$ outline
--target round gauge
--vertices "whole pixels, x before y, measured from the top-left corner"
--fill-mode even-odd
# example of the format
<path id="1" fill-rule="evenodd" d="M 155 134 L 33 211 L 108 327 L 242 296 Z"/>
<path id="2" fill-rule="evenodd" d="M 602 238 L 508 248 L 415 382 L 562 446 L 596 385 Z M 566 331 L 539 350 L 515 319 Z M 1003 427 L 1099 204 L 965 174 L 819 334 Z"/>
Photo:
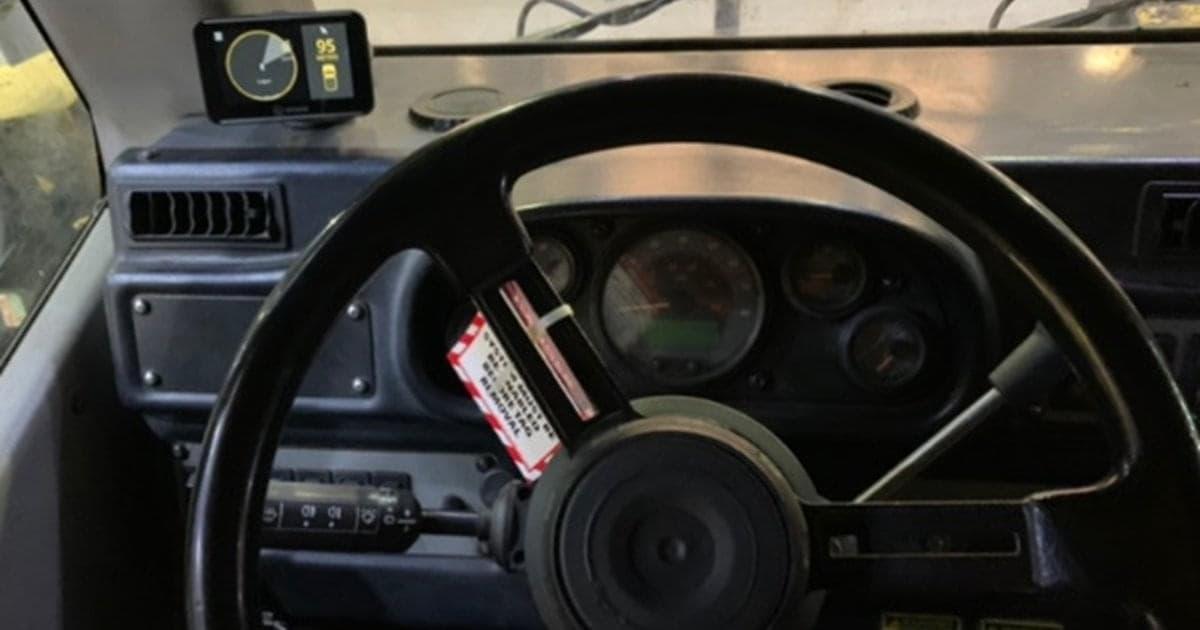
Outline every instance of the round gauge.
<path id="1" fill-rule="evenodd" d="M 823 316 L 837 315 L 844 312 L 854 305 L 864 294 L 867 284 L 867 271 L 863 257 L 857 250 L 847 244 L 835 242 L 825 242 L 806 246 L 795 252 L 788 260 L 783 275 L 786 292 L 797 306 L 812 313 Z"/>
<path id="2" fill-rule="evenodd" d="M 225 55 L 225 69 L 230 82 L 239 93 L 247 98 L 262 102 L 276 101 L 289 93 L 296 83 L 298 76 L 298 63 L 293 53 L 290 41 L 268 30 L 256 29 L 241 33 L 230 44 Z"/>
<path id="3" fill-rule="evenodd" d="M 576 275 L 576 264 L 575 259 L 567 245 L 558 239 L 551 237 L 541 236 L 533 239 L 532 248 L 532 257 L 557 293 L 564 297 L 574 284 Z"/>
<path id="4" fill-rule="evenodd" d="M 906 313 L 893 309 L 880 309 L 867 312 L 854 322 L 846 347 L 846 361 L 852 377 L 861 385 L 870 390 L 882 393 L 894 393 L 913 383 L 923 371 L 928 357 L 927 341 L 918 323 Z"/>
<path id="5" fill-rule="evenodd" d="M 685 229 L 674 229 L 650 235 L 635 244 L 620 256 L 605 282 L 601 306 L 604 331 L 623 358 L 657 380 L 669 384 L 693 383 L 717 376 L 733 367 L 747 353 L 759 330 L 764 316 L 764 299 L 759 276 L 750 258 L 733 242 L 713 234 Z"/>

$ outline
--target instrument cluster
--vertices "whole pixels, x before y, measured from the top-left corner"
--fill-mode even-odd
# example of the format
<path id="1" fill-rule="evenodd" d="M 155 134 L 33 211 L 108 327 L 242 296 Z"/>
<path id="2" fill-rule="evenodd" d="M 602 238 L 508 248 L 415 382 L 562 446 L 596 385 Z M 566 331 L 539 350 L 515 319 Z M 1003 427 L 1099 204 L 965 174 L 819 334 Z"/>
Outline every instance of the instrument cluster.
<path id="1" fill-rule="evenodd" d="M 669 200 L 626 205 L 610 202 L 539 208 L 521 213 L 533 241 L 533 257 L 557 291 L 572 305 L 585 331 L 629 394 L 694 393 L 783 413 L 808 413 L 813 405 L 845 409 L 884 408 L 895 414 L 927 414 L 949 404 L 980 375 L 987 350 L 979 346 L 994 306 L 973 260 L 935 230 L 853 211 L 804 204 L 743 200 Z"/>

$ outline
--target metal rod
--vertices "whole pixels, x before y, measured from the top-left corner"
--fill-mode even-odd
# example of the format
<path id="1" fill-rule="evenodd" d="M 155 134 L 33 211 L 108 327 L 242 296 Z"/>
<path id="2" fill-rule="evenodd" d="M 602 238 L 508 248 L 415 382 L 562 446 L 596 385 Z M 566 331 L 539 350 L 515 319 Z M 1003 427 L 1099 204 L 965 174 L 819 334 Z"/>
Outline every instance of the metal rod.
<path id="1" fill-rule="evenodd" d="M 1004 398 L 995 388 L 991 388 L 984 394 L 873 484 L 853 499 L 857 503 L 888 498 L 898 489 L 928 467 L 937 457 L 951 448 L 983 421 L 990 417 L 1004 405 Z"/>
<path id="2" fill-rule="evenodd" d="M 466 511 L 428 510 L 422 512 L 421 527 L 422 533 L 480 537 L 486 530 L 487 517 L 474 512 Z"/>

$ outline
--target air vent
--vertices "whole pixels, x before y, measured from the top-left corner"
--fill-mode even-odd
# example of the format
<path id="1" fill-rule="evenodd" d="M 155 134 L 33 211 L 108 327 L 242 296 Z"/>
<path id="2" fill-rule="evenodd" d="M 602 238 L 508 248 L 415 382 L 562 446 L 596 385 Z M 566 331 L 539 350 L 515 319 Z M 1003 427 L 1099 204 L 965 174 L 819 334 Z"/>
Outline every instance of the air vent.
<path id="1" fill-rule="evenodd" d="M 241 190 L 137 190 L 129 195 L 129 227 L 135 241 L 210 241 L 268 245 L 282 243 L 283 233 L 277 197 L 268 189 L 245 189 Z"/>
<path id="2" fill-rule="evenodd" d="M 915 119 L 919 113 L 919 104 L 915 94 L 910 90 L 900 85 L 875 79 L 834 79 L 818 82 L 818 87 L 837 92 L 899 115 Z"/>
<path id="3" fill-rule="evenodd" d="M 1134 247 L 1138 257 L 1192 258 L 1200 256 L 1200 183 L 1184 182 L 1152 182 L 1145 187 L 1142 194 Z"/>

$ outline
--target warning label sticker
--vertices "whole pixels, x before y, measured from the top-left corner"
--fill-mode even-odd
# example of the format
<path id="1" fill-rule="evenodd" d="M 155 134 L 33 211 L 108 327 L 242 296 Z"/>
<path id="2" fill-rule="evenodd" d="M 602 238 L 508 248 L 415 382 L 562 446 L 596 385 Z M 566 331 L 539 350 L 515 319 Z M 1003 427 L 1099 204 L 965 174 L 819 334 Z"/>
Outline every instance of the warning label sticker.
<path id="1" fill-rule="evenodd" d="M 524 477 L 531 481 L 539 477 L 549 462 L 561 447 L 561 443 L 547 416 L 540 407 L 532 392 L 482 314 L 477 314 L 448 355 L 448 359 L 477 405 Z"/>

